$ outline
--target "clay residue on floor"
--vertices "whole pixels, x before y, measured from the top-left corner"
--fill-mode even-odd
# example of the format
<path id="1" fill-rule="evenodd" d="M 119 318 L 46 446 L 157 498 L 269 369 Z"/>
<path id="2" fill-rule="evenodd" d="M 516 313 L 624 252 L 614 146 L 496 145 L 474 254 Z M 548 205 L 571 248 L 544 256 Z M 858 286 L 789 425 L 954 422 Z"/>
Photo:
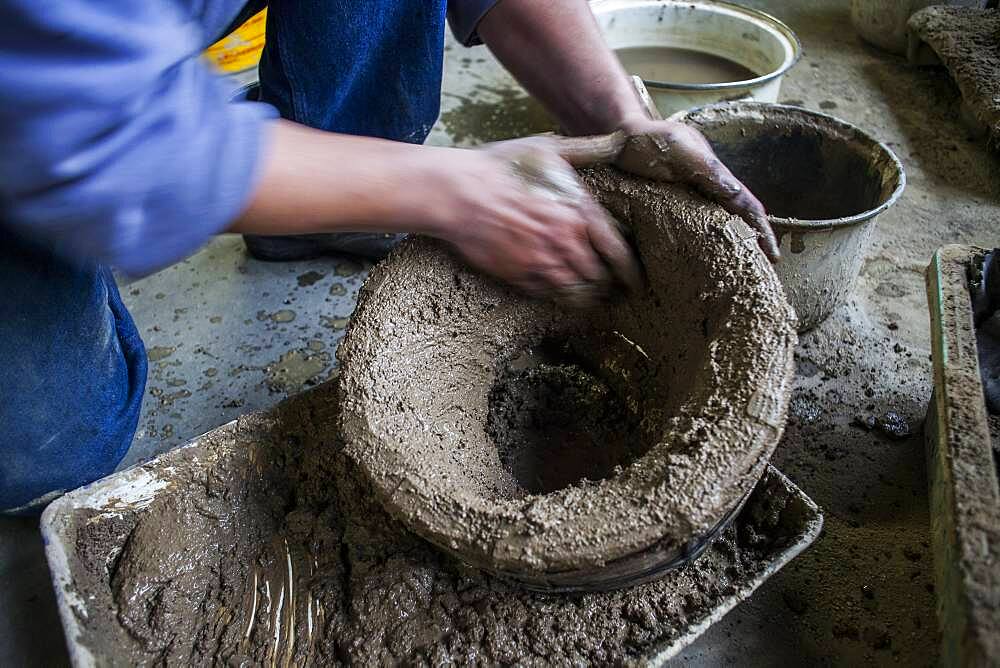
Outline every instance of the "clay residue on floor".
<path id="1" fill-rule="evenodd" d="M 776 477 L 768 477 L 733 526 L 694 564 L 656 583 L 620 592 L 570 597 L 532 594 L 462 567 L 385 515 L 328 426 L 336 422 L 337 389 L 332 383 L 286 402 L 269 414 L 249 417 L 214 434 L 208 442 L 169 454 L 158 470 L 172 485 L 147 508 L 79 517 L 74 569 L 79 594 L 89 602 L 79 641 L 104 663 L 127 665 L 242 665 L 518 664 L 522 665 L 617 664 L 642 658 L 678 635 L 761 572 L 768 560 L 797 538 L 813 513 Z"/>
<path id="2" fill-rule="evenodd" d="M 171 356 L 176 350 L 175 346 L 155 346 L 147 349 L 147 357 L 148 361 L 153 363 L 161 361 Z"/>
<path id="3" fill-rule="evenodd" d="M 305 350 L 290 350 L 265 368 L 268 386 L 271 391 L 287 393 L 298 391 L 310 385 L 330 365 L 333 356 L 328 353 L 314 350 L 308 346 Z"/>
<path id="4" fill-rule="evenodd" d="M 296 317 L 296 312 L 293 310 L 287 309 L 283 309 L 270 314 L 269 318 L 272 322 L 279 323 L 286 323 L 294 321 Z"/>
<path id="5" fill-rule="evenodd" d="M 326 274 L 315 270 L 311 270 L 298 276 L 296 280 L 299 287 L 308 287 L 313 285 L 324 278 Z"/>

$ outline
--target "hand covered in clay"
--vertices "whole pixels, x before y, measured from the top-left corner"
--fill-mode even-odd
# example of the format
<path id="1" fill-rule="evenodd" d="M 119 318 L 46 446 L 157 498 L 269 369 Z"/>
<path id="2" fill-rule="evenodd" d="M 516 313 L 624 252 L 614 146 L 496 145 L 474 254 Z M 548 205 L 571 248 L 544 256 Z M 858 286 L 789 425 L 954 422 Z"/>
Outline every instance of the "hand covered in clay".
<path id="1" fill-rule="evenodd" d="M 781 258 L 777 241 L 768 221 L 766 211 L 759 201 L 730 171 L 717 157 L 705 137 L 694 128 L 678 122 L 643 119 L 625 127 L 628 137 L 616 163 L 619 168 L 650 179 L 688 184 L 720 204 L 729 212 L 739 216 L 758 233 L 758 244 L 772 263 Z"/>
<path id="2" fill-rule="evenodd" d="M 640 265 L 616 224 L 579 181 L 573 168 L 561 158 L 553 139 L 538 137 L 489 145 L 479 150 L 462 151 L 462 163 L 455 165 L 453 173 L 458 182 L 452 185 L 449 208 L 459 217 L 437 235 L 452 243 L 469 263 L 534 296 L 552 298 L 572 306 L 589 306 L 612 295 L 619 288 L 640 288 L 642 281 Z"/>

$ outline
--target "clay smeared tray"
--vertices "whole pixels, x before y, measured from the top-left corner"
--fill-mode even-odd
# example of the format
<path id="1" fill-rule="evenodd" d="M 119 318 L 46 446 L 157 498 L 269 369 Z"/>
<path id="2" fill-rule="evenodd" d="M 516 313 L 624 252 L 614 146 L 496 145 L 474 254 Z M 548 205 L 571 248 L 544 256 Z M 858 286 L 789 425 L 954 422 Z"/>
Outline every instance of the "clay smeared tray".
<path id="1" fill-rule="evenodd" d="M 75 666 L 116 665 L 154 662 L 147 656 L 132 654 L 125 647 L 130 641 L 120 626 L 120 612 L 111 589 L 111 573 L 136 527 L 155 513 L 183 504 L 183 496 L 191 494 L 190 484 L 177 484 L 180 478 L 210 485 L 219 470 L 253 470 L 246 480 L 273 482 L 279 475 L 267 472 L 266 458 L 279 450 L 278 460 L 286 466 L 299 466 L 312 455 L 312 441 L 321 442 L 324 448 L 336 447 L 316 424 L 328 424 L 338 411 L 337 385 L 334 381 L 292 398 L 270 410 L 250 415 L 222 426 L 146 464 L 135 466 L 63 497 L 50 506 L 41 520 L 46 550 L 72 662 Z M 709 581 L 716 577 L 727 585 L 704 595 L 701 605 L 676 624 L 663 617 L 648 650 L 636 658 L 642 665 L 659 665 L 677 654 L 818 538 L 823 518 L 815 504 L 782 474 L 770 466 L 735 525 L 747 514 L 746 527 L 757 526 L 759 516 L 769 517 L 774 528 L 772 538 L 750 559 L 739 556 L 751 565 L 734 576 L 731 569 L 717 568 L 714 556 L 668 574 L 657 586 L 661 597 L 674 591 L 682 603 L 694 580 Z M 304 624 L 293 616 L 290 629 L 284 636 L 297 638 L 283 654 L 297 664 L 322 662 L 310 647 L 299 655 L 297 624 Z M 517 596 L 516 589 L 501 581 L 462 572 L 463 582 L 478 579 L 508 596 Z M 191 527 L 192 540 L 204 542 L 210 550 L 224 539 Z M 439 571 L 464 568 L 441 555 L 435 567 Z M 275 658 L 267 654 L 250 655 L 249 665 Z M 423 550 L 434 551 L 415 536 L 407 536 L 408 545 L 424 545 Z M 303 597 L 308 590 L 296 589 L 296 600 L 304 611 Z M 274 626 L 280 630 L 287 621 L 278 612 Z M 385 531 L 385 522 L 378 516 L 368 520 Z M 234 550 L 216 558 L 230 560 L 241 551 Z M 352 481 L 344 487 L 351 495 L 358 491 Z M 278 572 L 285 572 L 283 551 Z M 724 554 L 727 547 L 720 543 L 716 553 Z M 550 606 L 560 598 L 550 597 L 545 605 Z M 285 464 L 297 457 L 299 463 Z"/>
<path id="2" fill-rule="evenodd" d="M 938 610 L 942 633 L 942 665 L 994 665 L 1000 655 L 1000 494 L 979 365 L 970 289 L 979 279 L 987 249 L 969 246 L 951 245 L 940 248 L 934 255 L 926 274 L 931 323 L 934 387 L 928 410 L 925 433 Z"/>

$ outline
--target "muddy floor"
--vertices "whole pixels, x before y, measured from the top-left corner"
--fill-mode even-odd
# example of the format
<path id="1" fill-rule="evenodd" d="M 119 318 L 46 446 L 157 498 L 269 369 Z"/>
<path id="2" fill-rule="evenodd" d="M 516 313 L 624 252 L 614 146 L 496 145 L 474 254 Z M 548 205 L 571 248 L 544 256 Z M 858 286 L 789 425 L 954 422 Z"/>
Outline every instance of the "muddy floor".
<path id="1" fill-rule="evenodd" d="M 249 418 L 216 441 L 169 455 L 171 486 L 146 510 L 109 517 L 80 512 L 75 568 L 85 571 L 79 591 L 94 611 L 109 610 L 82 620 L 81 642 L 105 662 L 124 665 L 252 664 L 256 665 L 517 664 L 523 665 L 616 664 L 652 655 L 762 571 L 768 561 L 799 538 L 816 516 L 777 476 L 767 476 L 737 519 L 697 562 L 657 582 L 625 591 L 577 596 L 533 594 L 465 568 L 404 529 L 383 512 L 329 428 L 337 414 L 335 382 L 283 404 L 269 419 Z"/>

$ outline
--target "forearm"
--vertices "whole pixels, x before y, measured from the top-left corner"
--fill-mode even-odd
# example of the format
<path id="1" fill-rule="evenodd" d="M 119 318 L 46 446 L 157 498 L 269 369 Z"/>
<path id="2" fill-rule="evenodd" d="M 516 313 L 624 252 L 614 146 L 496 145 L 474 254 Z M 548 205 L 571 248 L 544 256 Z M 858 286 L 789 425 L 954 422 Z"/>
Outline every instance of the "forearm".
<path id="1" fill-rule="evenodd" d="M 614 54 L 607 46 L 586 0 L 501 0 L 479 21 L 478 34 L 500 60 L 529 91 L 552 111 L 569 134 L 592 135 L 622 130 L 627 139 L 615 162 L 621 168 L 649 179 L 689 183 L 745 220 L 760 234 L 759 243 L 769 258 L 775 261 L 781 256 L 764 208 L 748 189 L 722 164 L 705 138 L 696 130 L 681 123 L 651 119 L 629 77 Z"/>
<path id="2" fill-rule="evenodd" d="M 273 134 L 263 155 L 262 175 L 250 204 L 230 230 L 263 234 L 352 231 L 423 233 L 446 241 L 472 265 L 535 295 L 555 297 L 576 305 L 592 304 L 595 299 L 612 293 L 618 284 L 638 288 L 641 279 L 630 250 L 602 209 L 590 199 L 571 167 L 561 158 L 559 147 L 568 141 L 567 155 L 574 159 L 607 160 L 620 152 L 621 133 L 592 142 L 591 138 L 558 141 L 548 137 L 496 144 L 479 150 L 428 147 L 327 133 L 280 121 L 269 127 Z"/>
<path id="3" fill-rule="evenodd" d="M 586 0 L 554 0 L 547 2 L 532 0 L 501 0 L 479 23 L 478 33 L 491 50 L 519 81 L 555 115 L 568 133 L 577 135 L 596 134 L 614 131 L 646 116 L 629 78 L 614 54 L 607 46 Z"/>
<path id="4" fill-rule="evenodd" d="M 229 231 L 259 234 L 288 234 L 345 231 L 362 232 L 435 233 L 435 212 L 431 208 L 432 196 L 446 176 L 449 149 L 433 148 L 377 139 L 322 132 L 287 121 L 275 121 L 269 130 L 272 134 L 257 188 L 247 208 L 231 227 Z"/>

